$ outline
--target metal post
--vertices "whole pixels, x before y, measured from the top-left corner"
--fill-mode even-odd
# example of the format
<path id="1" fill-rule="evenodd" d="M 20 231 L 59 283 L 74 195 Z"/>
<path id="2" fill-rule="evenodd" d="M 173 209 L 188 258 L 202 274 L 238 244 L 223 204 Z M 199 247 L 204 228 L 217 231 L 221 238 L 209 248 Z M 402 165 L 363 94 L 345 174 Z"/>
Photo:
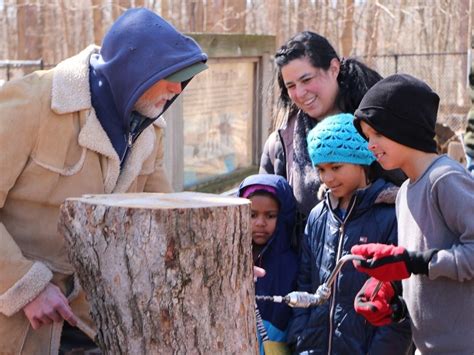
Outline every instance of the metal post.
<path id="1" fill-rule="evenodd" d="M 0 68 L 5 66 L 6 70 L 7 81 L 11 79 L 11 74 L 10 72 L 11 68 L 30 67 L 38 67 L 41 69 L 45 68 L 44 67 L 44 63 L 42 59 L 37 60 L 0 60 Z"/>

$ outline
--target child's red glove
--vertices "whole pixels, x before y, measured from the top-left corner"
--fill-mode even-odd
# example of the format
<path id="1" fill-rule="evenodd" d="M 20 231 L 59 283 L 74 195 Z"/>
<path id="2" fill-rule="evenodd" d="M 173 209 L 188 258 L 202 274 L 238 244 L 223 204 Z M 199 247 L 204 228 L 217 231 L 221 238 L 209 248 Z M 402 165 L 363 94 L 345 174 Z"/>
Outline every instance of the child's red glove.
<path id="1" fill-rule="evenodd" d="M 363 316 L 370 323 L 375 326 L 382 326 L 387 325 L 393 322 L 399 322 L 405 318 L 407 313 L 404 301 L 396 295 L 396 291 L 393 283 L 380 281 L 373 278 L 369 278 L 355 297 L 354 304 L 355 311 Z"/>
<path id="2" fill-rule="evenodd" d="M 433 249 L 423 252 L 409 252 L 404 248 L 400 246 L 373 243 L 369 244 L 356 245 L 351 248 L 351 253 L 357 255 L 363 256 L 366 260 L 358 261 L 360 260 L 353 261 L 355 268 L 359 271 L 364 272 L 377 279 L 383 281 L 392 281 L 401 280 L 410 277 L 411 274 L 423 274 L 428 275 L 428 265 L 431 259 L 437 250 Z"/>

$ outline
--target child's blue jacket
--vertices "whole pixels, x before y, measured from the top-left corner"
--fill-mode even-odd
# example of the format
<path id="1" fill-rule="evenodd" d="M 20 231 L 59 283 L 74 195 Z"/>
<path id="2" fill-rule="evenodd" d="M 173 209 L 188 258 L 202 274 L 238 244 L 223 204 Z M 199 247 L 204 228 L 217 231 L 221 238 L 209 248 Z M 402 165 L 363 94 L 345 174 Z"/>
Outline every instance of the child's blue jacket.
<path id="1" fill-rule="evenodd" d="M 241 184 L 239 188 L 239 196 L 241 196 L 246 187 L 257 184 L 270 186 L 275 188 L 280 205 L 275 232 L 260 255 L 255 265 L 266 269 L 266 275 L 258 279 L 255 286 L 257 295 L 285 295 L 294 290 L 296 286 L 297 266 L 297 254 L 292 249 L 290 245 L 290 238 L 293 232 L 295 221 L 296 206 L 294 197 L 291 188 L 284 178 L 277 175 L 260 174 L 247 177 Z M 258 301 L 257 304 L 267 330 L 270 340 L 286 341 L 286 330 L 291 314 L 291 308 L 286 305 L 269 302 Z"/>
<path id="2" fill-rule="evenodd" d="M 320 284 L 324 283 L 340 258 L 349 253 L 353 245 L 365 243 L 374 243 L 397 244 L 397 227 L 394 203 L 398 187 L 379 179 L 364 189 L 358 190 L 352 198 L 344 221 L 335 212 L 337 200 L 332 197 L 330 191 L 326 196 L 311 212 L 308 219 L 302 244 L 297 290 L 314 293 Z M 410 326 L 408 321 L 393 325 L 381 327 L 373 327 L 361 316 L 356 313 L 353 305 L 355 296 L 368 278 L 366 274 L 356 271 L 351 262 L 342 267 L 332 290 L 331 298 L 323 305 L 306 309 L 295 309 L 289 328 L 288 342 L 293 344 L 297 352 L 308 351 L 308 354 L 404 354 L 411 342 Z"/>

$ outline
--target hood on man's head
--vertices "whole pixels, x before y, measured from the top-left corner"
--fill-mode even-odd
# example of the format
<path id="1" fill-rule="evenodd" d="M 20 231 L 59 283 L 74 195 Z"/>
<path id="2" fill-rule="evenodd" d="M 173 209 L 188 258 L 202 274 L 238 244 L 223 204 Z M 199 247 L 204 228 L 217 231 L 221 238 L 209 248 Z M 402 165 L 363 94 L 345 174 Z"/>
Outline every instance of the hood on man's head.
<path id="1" fill-rule="evenodd" d="M 135 104 L 145 91 L 158 81 L 169 77 L 175 74 L 179 77 L 184 78 L 185 84 L 195 75 L 206 68 L 207 55 L 201 49 L 195 40 L 182 34 L 160 16 L 145 8 L 133 8 L 124 12 L 115 22 L 104 37 L 100 53 L 101 57 L 95 69 L 100 71 L 108 81 L 113 95 L 117 110 L 121 114 L 125 125 L 129 124 L 128 120 Z"/>

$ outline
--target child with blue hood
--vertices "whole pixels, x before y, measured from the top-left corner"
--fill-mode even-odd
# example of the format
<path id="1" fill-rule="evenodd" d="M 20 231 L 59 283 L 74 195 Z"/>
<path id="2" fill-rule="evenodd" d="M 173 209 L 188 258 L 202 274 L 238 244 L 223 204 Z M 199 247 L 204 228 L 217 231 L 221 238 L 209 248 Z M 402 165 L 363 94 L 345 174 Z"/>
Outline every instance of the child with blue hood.
<path id="1" fill-rule="evenodd" d="M 340 258 L 350 253 L 351 246 L 375 242 L 386 244 L 397 244 L 397 228 L 394 202 L 398 188 L 380 178 L 372 181 L 369 168 L 376 157 L 368 150 L 367 143 L 358 134 L 353 124 L 353 115 L 340 113 L 326 118 L 312 129 L 307 137 L 309 156 L 322 181 L 328 189 L 323 200 L 313 208 L 308 218 L 303 238 L 297 282 L 297 290 L 314 294 L 321 284 L 325 283 Z M 394 323 L 388 326 L 374 327 L 354 310 L 354 301 L 358 292 L 368 279 L 366 275 L 356 271 L 351 263 L 343 266 L 331 289 L 331 296 L 327 302 L 318 306 L 302 309 L 295 309 L 289 329 L 288 341 L 297 353 L 302 354 L 362 355 L 371 354 L 397 355 L 406 353 L 410 346 L 411 340 L 410 326 L 401 307 L 395 316 L 402 323 Z M 384 285 L 384 292 L 395 294 L 391 285 Z M 378 283 L 374 278 L 371 287 L 376 288 Z"/>
<path id="2" fill-rule="evenodd" d="M 297 255 L 290 245 L 290 240 L 295 224 L 296 203 L 290 186 L 282 176 L 261 174 L 247 177 L 241 184 L 239 188 L 239 196 L 251 199 L 252 246 L 254 265 L 266 270 L 265 276 L 258 278 L 255 287 L 255 295 L 279 295 L 284 296 L 294 290 L 296 285 L 297 265 Z M 262 301 L 257 301 L 258 312 L 263 320 L 264 332 L 270 341 L 284 343 L 286 342 L 287 328 L 291 313 L 291 308 L 286 305 Z M 264 354 L 262 339 L 259 335 L 260 353 Z"/>

